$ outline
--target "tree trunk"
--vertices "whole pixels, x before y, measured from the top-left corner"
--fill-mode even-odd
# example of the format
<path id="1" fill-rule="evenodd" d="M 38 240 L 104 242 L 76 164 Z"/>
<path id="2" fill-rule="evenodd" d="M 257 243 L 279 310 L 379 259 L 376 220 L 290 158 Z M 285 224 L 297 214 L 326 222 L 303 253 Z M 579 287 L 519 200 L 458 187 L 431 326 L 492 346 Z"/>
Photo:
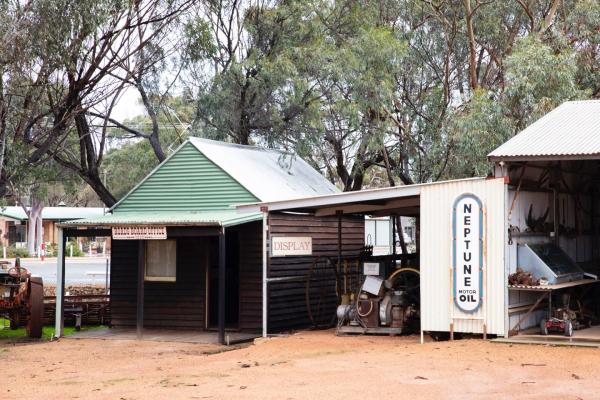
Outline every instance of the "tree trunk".
<path id="1" fill-rule="evenodd" d="M 82 176 L 84 180 L 94 191 L 99 197 L 102 202 L 108 207 L 112 207 L 117 201 L 115 197 L 111 193 L 101 180 L 98 175 L 87 174 Z"/>
<path id="2" fill-rule="evenodd" d="M 475 39 L 473 24 L 473 20 L 472 20 L 474 12 L 472 9 L 470 0 L 464 0 L 465 7 L 466 13 L 466 21 L 468 37 L 469 47 L 469 65 L 470 85 L 473 90 L 477 89 L 478 85 L 476 66 L 477 62 L 476 44 Z"/>
<path id="3" fill-rule="evenodd" d="M 404 240 L 402 225 L 401 221 L 401 217 L 392 214 L 392 221 L 396 226 L 396 232 L 398 236 L 401 249 L 403 257 L 401 259 L 401 265 L 405 266 L 406 262 L 406 258 L 407 250 L 406 244 Z M 395 183 L 392 172 L 389 157 L 388 152 L 385 146 L 383 146 L 382 151 L 386 168 L 386 171 L 390 187 L 395 187 Z M 393 241 L 397 240 L 394 236 Z"/>
<path id="4" fill-rule="evenodd" d="M 43 208 L 43 204 L 36 219 L 36 244 L 35 244 L 37 255 L 39 258 L 41 255 L 41 248 L 43 241 L 43 220 L 41 214 Z"/>
<path id="5" fill-rule="evenodd" d="M 34 221 L 32 221 L 31 217 L 29 217 L 27 223 L 28 224 L 27 229 L 27 249 L 30 256 L 33 256 L 35 252 L 35 231 L 36 225 Z"/>
<path id="6" fill-rule="evenodd" d="M 41 214 L 44 206 L 42 202 L 32 196 L 30 200 L 31 205 L 28 209 L 22 204 L 28 218 L 28 228 L 27 245 L 28 253 L 32 256 L 36 253 L 37 247 L 42 243 L 39 240 L 39 236 L 37 233 L 38 224 L 41 224 Z M 41 233 L 41 227 L 40 230 Z"/>

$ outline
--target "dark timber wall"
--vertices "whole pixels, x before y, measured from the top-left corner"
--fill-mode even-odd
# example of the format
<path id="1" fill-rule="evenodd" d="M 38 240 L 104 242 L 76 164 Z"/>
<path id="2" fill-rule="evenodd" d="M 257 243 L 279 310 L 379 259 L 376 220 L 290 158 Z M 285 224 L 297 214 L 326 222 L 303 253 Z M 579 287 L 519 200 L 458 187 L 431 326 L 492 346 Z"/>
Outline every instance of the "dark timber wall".
<path id="1" fill-rule="evenodd" d="M 180 229 L 177 233 L 177 268 L 176 282 L 144 282 L 144 327 L 185 328 L 201 329 L 205 328 L 206 294 L 206 267 L 212 258 L 214 263 L 218 258 L 216 252 L 213 257 L 209 257 L 209 251 L 217 252 L 216 238 L 206 237 L 186 237 L 186 232 Z M 239 267 L 239 328 L 245 330 L 260 330 L 262 325 L 262 222 L 255 222 L 228 229 L 226 232 L 237 233 L 239 247 L 227 249 L 228 254 L 238 251 Z M 136 323 L 137 277 L 137 261 L 139 241 L 114 240 L 111 257 L 111 291 L 110 302 L 113 326 L 134 327 Z"/>
<path id="2" fill-rule="evenodd" d="M 110 284 L 110 304 L 112 313 L 111 326 L 126 326 L 131 327 L 135 326 L 136 322 L 137 262 L 139 241 L 119 240 L 112 240 Z"/>
<path id="3" fill-rule="evenodd" d="M 192 328 L 203 329 L 205 325 L 205 290 L 207 243 L 207 238 L 177 238 L 177 261 L 176 282 L 145 282 L 144 293 L 145 306 L 144 311 L 144 327 Z"/>
<path id="4" fill-rule="evenodd" d="M 240 278 L 239 328 L 244 330 L 259 331 L 262 327 L 262 221 L 245 224 L 234 228 L 227 229 L 227 233 L 230 229 L 238 232 L 239 242 Z"/>
<path id="5" fill-rule="evenodd" d="M 207 238 L 177 238 L 177 270 L 176 282 L 145 282 L 144 287 L 145 306 L 144 311 L 144 327 L 195 328 L 204 328 L 205 282 L 206 248 Z M 137 258 L 139 241 L 114 240 L 113 244 L 111 270 L 111 309 L 113 309 L 112 326 L 136 326 L 137 272 Z"/>
<path id="6" fill-rule="evenodd" d="M 327 256 L 337 264 L 338 234 L 338 216 L 318 217 L 306 215 L 275 213 L 269 215 L 269 234 L 283 236 L 312 236 L 313 256 L 307 257 L 269 257 L 268 278 L 285 277 L 296 277 L 296 280 L 283 282 L 269 282 L 268 332 L 307 327 L 312 324 L 308 316 L 307 307 L 307 275 L 318 256 L 323 261 Z M 327 268 L 325 263 L 320 263 L 318 269 L 313 271 L 308 298 L 313 312 L 319 310 L 319 319 L 327 324 L 335 314 L 337 303 L 335 284 L 335 275 L 331 268 Z M 364 245 L 364 217 L 345 216 L 342 220 L 342 250 L 344 258 L 358 256 Z"/>

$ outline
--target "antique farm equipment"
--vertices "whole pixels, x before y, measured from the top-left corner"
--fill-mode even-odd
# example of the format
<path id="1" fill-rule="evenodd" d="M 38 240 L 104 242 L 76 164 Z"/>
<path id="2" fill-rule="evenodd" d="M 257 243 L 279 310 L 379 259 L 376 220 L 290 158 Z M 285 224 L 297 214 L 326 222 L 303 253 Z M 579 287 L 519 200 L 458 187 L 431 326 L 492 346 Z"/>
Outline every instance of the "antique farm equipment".
<path id="1" fill-rule="evenodd" d="M 29 337 L 34 338 L 40 338 L 42 334 L 44 307 L 43 282 L 41 277 L 34 276 L 25 268 L 20 266 L 20 259 L 17 258 L 13 267 L 7 262 L 0 264 L 0 314 L 8 315 L 12 329 L 16 329 L 20 324 L 22 316 L 26 316 L 27 322 L 26 329 Z"/>
<path id="2" fill-rule="evenodd" d="M 573 336 L 573 331 L 576 330 L 590 327 L 592 323 L 592 319 L 589 315 L 585 313 L 581 301 L 577 300 L 575 303 L 574 307 L 571 307 L 572 300 L 570 294 L 566 293 L 562 295 L 562 305 L 552 310 L 549 319 L 542 319 L 540 323 L 540 334 L 547 335 L 552 332 L 560 332 L 569 337 Z"/>
<path id="3" fill-rule="evenodd" d="M 367 275 L 353 302 L 338 306 L 337 313 L 338 320 L 337 333 L 368 333 L 397 335 L 407 332 L 415 325 L 419 317 L 419 286 L 420 278 L 418 269 L 408 268 L 398 268 L 386 280 L 378 276 Z"/>

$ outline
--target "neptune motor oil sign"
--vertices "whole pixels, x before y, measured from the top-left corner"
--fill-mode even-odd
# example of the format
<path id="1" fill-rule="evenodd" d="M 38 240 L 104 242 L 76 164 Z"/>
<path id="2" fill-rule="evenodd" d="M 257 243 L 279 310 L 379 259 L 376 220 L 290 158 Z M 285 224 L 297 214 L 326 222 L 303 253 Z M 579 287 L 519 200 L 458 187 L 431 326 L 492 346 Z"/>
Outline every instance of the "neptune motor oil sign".
<path id="1" fill-rule="evenodd" d="M 477 310 L 481 304 L 483 293 L 482 280 L 483 258 L 483 216 L 482 203 L 477 196 L 470 194 L 464 194 L 456 199 L 453 209 L 453 262 L 454 300 L 457 307 L 462 311 L 471 313 Z"/>

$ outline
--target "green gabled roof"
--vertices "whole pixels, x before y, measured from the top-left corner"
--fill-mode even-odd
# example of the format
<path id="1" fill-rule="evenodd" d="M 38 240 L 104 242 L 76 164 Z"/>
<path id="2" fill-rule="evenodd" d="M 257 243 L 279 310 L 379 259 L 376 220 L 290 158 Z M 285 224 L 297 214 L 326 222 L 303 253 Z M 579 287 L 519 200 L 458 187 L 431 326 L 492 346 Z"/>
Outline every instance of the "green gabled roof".
<path id="1" fill-rule="evenodd" d="M 221 226 L 226 227 L 233 226 L 262 219 L 262 213 L 240 213 L 233 209 L 228 210 L 198 211 L 165 211 L 143 212 L 124 212 L 81 220 L 71 221 L 64 224 L 66 226 L 88 226 L 105 227 L 133 225 L 146 225 L 151 226 L 155 225 L 178 226 Z"/>
<path id="2" fill-rule="evenodd" d="M 129 212 L 186 211 L 222 210 L 236 204 L 255 202 L 259 200 L 245 188 L 222 169 L 210 160 L 188 141 L 181 146 L 166 160 L 162 163 L 115 205 L 112 209 L 115 214 Z"/>

